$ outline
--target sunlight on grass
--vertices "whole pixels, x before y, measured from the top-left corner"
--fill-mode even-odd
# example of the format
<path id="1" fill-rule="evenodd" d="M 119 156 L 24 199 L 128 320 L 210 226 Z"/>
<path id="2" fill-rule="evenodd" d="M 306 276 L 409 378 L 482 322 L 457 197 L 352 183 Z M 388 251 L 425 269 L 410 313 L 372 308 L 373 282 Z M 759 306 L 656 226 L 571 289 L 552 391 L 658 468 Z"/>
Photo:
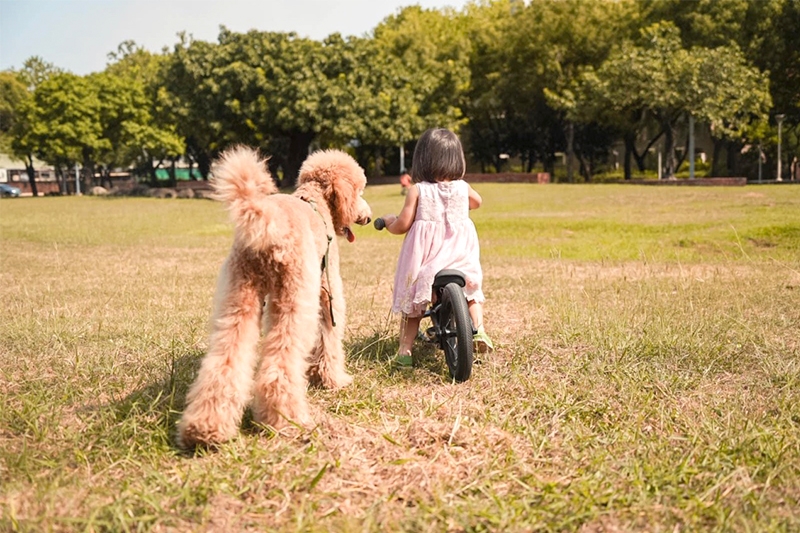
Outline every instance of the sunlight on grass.
<path id="1" fill-rule="evenodd" d="M 308 390 L 318 427 L 305 433 L 278 435 L 245 422 L 239 436 L 216 451 L 187 455 L 174 447 L 174 426 L 206 345 L 206 332 L 216 275 L 233 239 L 222 205 L 202 200 L 55 198 L 0 200 L 0 530 L 5 531 L 760 531 L 794 531 L 800 527 L 800 187 L 671 188 L 601 185 L 477 184 L 485 205 L 473 214 L 481 239 L 487 301 L 485 322 L 498 347 L 462 385 L 451 384 L 440 351 L 416 346 L 417 366 L 408 374 L 391 373 L 386 362 L 397 350 L 397 319 L 389 313 L 394 268 L 402 237 L 359 227 L 355 244 L 341 243 L 348 306 L 346 347 L 355 384 L 344 390 Z M 372 186 L 364 193 L 376 216 L 399 211 L 404 199 L 396 186 Z"/>

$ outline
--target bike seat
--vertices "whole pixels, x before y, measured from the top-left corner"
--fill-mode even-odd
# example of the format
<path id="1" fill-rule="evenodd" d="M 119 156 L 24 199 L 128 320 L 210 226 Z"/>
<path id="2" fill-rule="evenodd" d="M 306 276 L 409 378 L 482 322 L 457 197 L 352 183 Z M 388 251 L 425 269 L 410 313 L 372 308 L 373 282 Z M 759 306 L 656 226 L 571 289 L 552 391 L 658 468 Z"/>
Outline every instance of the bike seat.
<path id="1" fill-rule="evenodd" d="M 466 283 L 464 275 L 461 271 L 453 269 L 445 269 L 438 272 L 435 276 L 433 283 L 433 288 L 438 288 L 443 287 L 450 283 L 456 283 L 459 287 L 464 287 Z"/>

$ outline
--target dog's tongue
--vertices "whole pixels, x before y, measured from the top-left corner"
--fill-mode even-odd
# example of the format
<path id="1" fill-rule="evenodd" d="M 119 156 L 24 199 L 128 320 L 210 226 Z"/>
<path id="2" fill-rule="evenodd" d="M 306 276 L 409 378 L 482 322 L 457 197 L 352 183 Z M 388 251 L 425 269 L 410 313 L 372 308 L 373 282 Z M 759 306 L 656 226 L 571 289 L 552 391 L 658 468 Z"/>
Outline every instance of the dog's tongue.
<path id="1" fill-rule="evenodd" d="M 348 241 L 348 242 L 353 243 L 355 240 L 355 236 L 353 232 L 351 231 L 349 227 L 345 227 L 344 229 L 345 235 Z"/>

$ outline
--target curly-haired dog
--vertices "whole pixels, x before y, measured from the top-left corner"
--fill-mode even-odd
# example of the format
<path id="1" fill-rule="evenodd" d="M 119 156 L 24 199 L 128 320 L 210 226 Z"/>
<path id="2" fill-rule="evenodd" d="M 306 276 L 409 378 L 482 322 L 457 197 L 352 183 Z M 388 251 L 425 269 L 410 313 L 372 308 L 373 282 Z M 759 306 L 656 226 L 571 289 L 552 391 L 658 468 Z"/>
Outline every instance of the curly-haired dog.
<path id="1" fill-rule="evenodd" d="M 293 423 L 307 426 L 311 422 L 306 399 L 308 380 L 332 389 L 350 384 L 353 378 L 346 373 L 342 342 L 345 318 L 345 307 L 336 234 L 354 241 L 351 224 L 369 224 L 372 210 L 362 197 L 366 182 L 363 170 L 348 154 L 333 150 L 317 152 L 309 156 L 300 169 L 296 191 L 291 195 L 279 194 L 259 155 L 250 149 L 239 146 L 223 154 L 214 172 L 215 196 L 227 204 L 236 227 L 233 246 L 220 274 L 216 292 L 208 352 L 187 395 L 185 411 L 178 426 L 178 443 L 184 447 L 219 444 L 236 435 L 245 409 L 251 402 L 254 421 L 277 428 Z M 260 342 L 262 311 L 267 325 L 264 339 Z"/>

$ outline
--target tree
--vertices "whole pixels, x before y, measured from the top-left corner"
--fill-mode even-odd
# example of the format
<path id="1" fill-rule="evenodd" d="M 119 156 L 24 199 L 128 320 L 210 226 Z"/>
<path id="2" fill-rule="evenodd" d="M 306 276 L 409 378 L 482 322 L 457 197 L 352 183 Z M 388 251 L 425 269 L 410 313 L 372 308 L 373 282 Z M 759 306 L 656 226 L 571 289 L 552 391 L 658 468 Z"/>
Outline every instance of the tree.
<path id="1" fill-rule="evenodd" d="M 471 102 L 469 127 L 472 138 L 483 142 L 470 142 L 473 147 L 493 138 L 498 147 L 529 162 L 529 168 L 536 159 L 544 162 L 545 169 L 552 172 L 556 151 L 566 150 L 568 157 L 568 175 L 571 180 L 576 115 L 564 106 L 573 98 L 569 95 L 585 67 L 600 65 L 614 45 L 629 32 L 634 10 L 630 1 L 609 3 L 568 0 L 557 2 L 535 0 L 526 5 L 522 2 L 507 0 L 487 4 L 474 9 L 470 14 L 483 18 L 485 23 L 475 25 Z M 592 152 L 589 140 L 594 137 L 588 134 L 580 144 Z M 585 129 L 579 128 L 576 132 L 581 136 Z"/>
<path id="2" fill-rule="evenodd" d="M 584 120 L 585 116 L 572 106 L 555 105 L 557 101 L 562 104 L 571 101 L 573 89 L 586 68 L 599 66 L 606 58 L 614 45 L 618 44 L 629 31 L 633 18 L 633 5 L 629 2 L 617 2 L 613 4 L 598 2 L 587 3 L 580 0 L 566 0 L 549 6 L 550 14 L 544 8 L 544 2 L 533 2 L 527 13 L 537 18 L 543 13 L 541 24 L 551 27 L 545 34 L 542 52 L 549 75 L 544 77 L 545 83 L 543 90 L 544 96 L 549 106 L 559 112 L 563 124 L 566 144 L 567 178 L 571 183 L 577 142 L 585 153 L 580 155 L 587 178 L 591 177 L 589 160 L 594 160 L 596 152 L 608 151 L 610 147 L 609 136 L 597 135 L 604 129 L 599 125 L 590 125 Z M 576 122 L 587 125 L 576 129 Z"/>
<path id="3" fill-rule="evenodd" d="M 374 54 L 369 64 L 375 81 L 373 105 L 371 109 L 376 112 L 376 123 L 367 127 L 373 131 L 363 139 L 375 148 L 385 144 L 411 146 L 427 128 L 442 127 L 458 131 L 467 121 L 464 112 L 467 91 L 470 83 L 469 59 L 471 47 L 468 18 L 450 9 L 424 9 L 418 6 L 411 6 L 400 10 L 397 14 L 387 17 L 373 30 Z M 386 125 L 381 135 L 378 127 Z"/>
<path id="4" fill-rule="evenodd" d="M 102 137 L 110 141 L 110 149 L 99 154 L 98 162 L 102 164 L 104 178 L 110 181 L 109 173 L 112 168 L 133 165 L 146 169 L 155 182 L 155 168 L 166 159 L 171 160 L 174 166 L 175 161 L 183 152 L 185 141 L 177 132 L 176 117 L 172 112 L 163 84 L 167 59 L 164 55 L 153 54 L 139 47 L 133 41 L 124 41 L 116 53 L 108 54 L 111 61 L 103 73 L 95 77 L 95 86 L 99 93 L 101 104 L 101 122 L 103 129 Z M 154 168 L 154 160 L 158 162 Z"/>
<path id="5" fill-rule="evenodd" d="M 597 72 L 595 90 L 602 102 L 599 106 L 627 116 L 644 112 L 656 120 L 663 132 L 665 160 L 664 177 L 673 178 L 677 168 L 675 144 L 677 126 L 691 115 L 699 121 L 705 121 L 719 135 L 742 137 L 748 124 L 764 118 L 770 103 L 767 80 L 758 70 L 749 65 L 737 46 L 730 46 L 713 49 L 698 47 L 687 50 L 682 47 L 679 31 L 671 23 L 657 23 L 643 30 L 640 45 L 628 41 L 612 54 Z"/>
<path id="6" fill-rule="evenodd" d="M 415 112 L 419 107 L 418 96 L 414 84 L 414 73 L 405 68 L 400 58 L 372 39 L 351 37 L 344 39 L 338 34 L 332 34 L 322 43 L 325 56 L 325 72 L 328 82 L 322 105 L 321 112 L 325 118 L 318 141 L 323 146 L 341 146 L 348 145 L 353 148 L 356 158 L 369 174 L 380 174 L 384 161 L 394 157 L 397 147 L 405 146 L 423 130 L 425 121 Z"/>
<path id="7" fill-rule="evenodd" d="M 645 25 L 662 21 L 669 21 L 679 28 L 684 48 L 700 47 L 712 49 L 729 46 L 738 47 L 749 63 L 768 75 L 770 92 L 774 107 L 772 114 L 783 113 L 786 117 L 783 127 L 788 139 L 793 138 L 791 131 L 800 127 L 800 2 L 793 0 L 696 0 L 689 2 L 678 0 L 640 0 Z M 724 147 L 727 151 L 728 172 L 739 172 L 737 162 L 743 144 L 737 139 L 714 135 L 715 154 L 719 154 Z M 766 151 L 775 155 L 777 135 L 774 119 L 771 130 L 760 138 L 767 141 Z M 718 173 L 722 162 L 715 156 L 713 160 L 713 171 Z M 790 144 L 783 147 L 796 152 L 797 148 Z"/>
<path id="8" fill-rule="evenodd" d="M 33 159 L 36 148 L 31 136 L 32 131 L 36 125 L 32 111 L 34 107 L 31 100 L 31 95 L 41 83 L 61 71 L 37 56 L 32 56 L 24 62 L 23 69 L 16 74 L 18 78 L 25 86 L 28 94 L 24 96 L 17 92 L 20 97 L 16 102 L 16 108 L 7 139 L 12 155 L 24 161 L 29 182 L 34 197 L 38 195 Z"/>
<path id="9" fill-rule="evenodd" d="M 66 184 L 63 171 L 76 163 L 82 162 L 87 154 L 96 153 L 108 144 L 100 135 L 99 111 L 100 103 L 96 92 L 87 78 L 68 73 L 59 73 L 44 81 L 36 88 L 27 111 L 31 126 L 25 140 L 34 151 L 36 156 L 54 166 L 59 179 L 61 192 L 66 193 Z"/>
<path id="10" fill-rule="evenodd" d="M 8 71 L 0 72 L 0 152 L 7 152 L 11 150 L 11 139 L 10 135 L 13 127 L 20 118 L 20 108 L 22 104 L 29 96 L 26 86 L 17 73 Z"/>
<path id="11" fill-rule="evenodd" d="M 770 90 L 774 105 L 772 115 L 785 114 L 783 126 L 783 148 L 789 161 L 796 157 L 800 158 L 800 3 L 796 0 L 784 0 L 781 4 L 780 13 L 774 19 L 774 26 L 765 39 L 759 55 L 763 60 L 762 68 L 769 72 L 770 80 Z M 772 141 L 778 137 L 773 127 Z"/>
<path id="12" fill-rule="evenodd" d="M 163 99 L 165 106 L 175 118 L 178 133 L 185 139 L 187 156 L 196 162 L 199 170 L 204 179 L 208 177 L 212 160 L 224 148 L 223 127 L 218 118 L 220 91 L 213 72 L 215 67 L 218 44 L 192 40 L 184 34 L 180 34 L 180 43 L 177 43 L 165 66 Z"/>
<path id="13" fill-rule="evenodd" d="M 186 40 L 185 36 L 175 50 L 167 75 L 167 84 L 189 151 L 197 158 L 201 171 L 206 176 L 211 159 L 227 146 L 239 142 L 258 146 L 275 155 L 270 162 L 283 167 L 283 186 L 292 184 L 314 138 L 319 134 L 324 122 L 321 106 L 327 87 L 321 43 L 297 37 L 294 33 L 260 32 L 235 33 L 222 27 L 217 44 Z"/>
<path id="14" fill-rule="evenodd" d="M 468 12 L 470 22 L 469 33 L 472 44 L 469 60 L 471 83 L 466 96 L 465 112 L 470 119 L 466 127 L 466 145 L 471 155 L 480 165 L 483 172 L 491 165 L 499 172 L 504 161 L 501 156 L 509 154 L 522 156 L 523 162 L 532 160 L 528 153 L 519 147 L 514 134 L 518 130 L 510 123 L 519 115 L 509 104 L 504 86 L 504 74 L 511 45 L 508 41 L 509 29 L 513 27 L 514 15 L 524 7 L 521 1 L 505 0 L 481 5 L 469 5 Z"/>
<path id="15" fill-rule="evenodd" d="M 420 131 L 414 132 L 415 137 L 429 127 L 444 127 L 454 129 L 465 122 L 462 107 L 464 95 L 470 81 L 468 62 L 470 46 L 465 17 L 450 9 L 423 9 L 417 5 L 401 9 L 396 15 L 388 16 L 373 31 L 373 37 L 378 47 L 399 60 L 400 65 L 410 76 L 414 88 L 416 108 L 407 109 L 411 118 L 419 120 Z"/>

